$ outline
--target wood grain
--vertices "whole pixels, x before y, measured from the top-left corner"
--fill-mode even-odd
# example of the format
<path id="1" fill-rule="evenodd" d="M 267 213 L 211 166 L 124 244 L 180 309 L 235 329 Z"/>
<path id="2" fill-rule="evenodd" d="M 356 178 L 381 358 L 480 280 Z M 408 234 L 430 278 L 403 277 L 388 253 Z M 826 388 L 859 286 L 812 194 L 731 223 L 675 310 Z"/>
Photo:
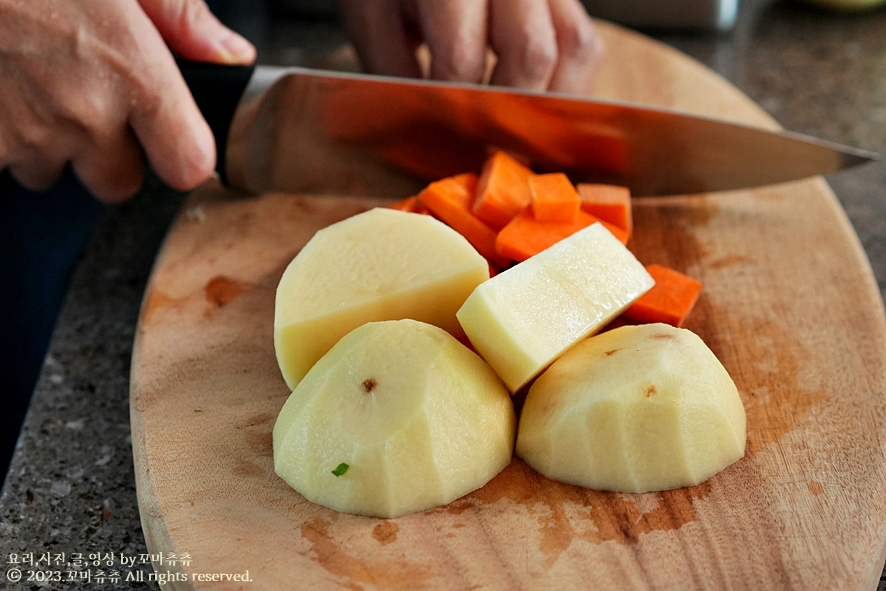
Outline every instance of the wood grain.
<path id="1" fill-rule="evenodd" d="M 886 546 L 886 317 L 870 268 L 851 226 L 826 183 L 818 178 L 766 188 L 709 195 L 638 200 L 635 206 L 635 236 L 630 246 L 643 263 L 663 263 L 701 279 L 706 287 L 687 325 L 708 343 L 736 381 L 748 414 L 748 451 L 746 457 L 699 487 L 638 495 L 595 492 L 546 480 L 518 460 L 483 488 L 442 508 L 391 520 L 339 514 L 306 501 L 273 474 L 271 429 L 288 392 L 276 366 L 272 340 L 274 290 L 284 267 L 318 228 L 386 201 L 343 196 L 313 197 L 273 194 L 245 198 L 210 182 L 194 193 L 168 236 L 145 295 L 132 364 L 131 405 L 134 457 L 143 528 L 150 551 L 190 555 L 189 565 L 154 564 L 159 573 L 174 572 L 191 579 L 165 587 L 180 589 L 807 589 L 874 589 L 882 568 Z M 601 74 L 598 95 L 674 107 L 768 127 L 776 124 L 735 88 L 693 61 L 643 37 L 601 23 L 611 55 Z M 247 571 L 252 582 L 195 582 L 199 573 L 243 574 Z"/>

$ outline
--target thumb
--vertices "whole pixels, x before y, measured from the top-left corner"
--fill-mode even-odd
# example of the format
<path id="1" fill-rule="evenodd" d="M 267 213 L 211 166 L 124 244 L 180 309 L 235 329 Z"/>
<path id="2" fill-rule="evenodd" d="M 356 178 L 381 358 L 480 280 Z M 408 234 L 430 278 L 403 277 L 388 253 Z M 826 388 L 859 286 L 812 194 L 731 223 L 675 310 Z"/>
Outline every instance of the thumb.
<path id="1" fill-rule="evenodd" d="M 172 51 L 183 58 L 191 60 L 225 64 L 251 64 L 257 55 L 254 46 L 241 36 L 224 26 L 210 11 L 204 0 L 138 0 L 142 8 L 158 30 Z"/>

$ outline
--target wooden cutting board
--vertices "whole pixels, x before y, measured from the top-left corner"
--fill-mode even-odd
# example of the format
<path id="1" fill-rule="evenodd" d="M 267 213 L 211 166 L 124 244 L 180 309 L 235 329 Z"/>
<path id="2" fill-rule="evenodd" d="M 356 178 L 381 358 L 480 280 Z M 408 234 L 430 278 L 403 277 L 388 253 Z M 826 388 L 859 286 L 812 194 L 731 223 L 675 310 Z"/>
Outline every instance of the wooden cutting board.
<path id="1" fill-rule="evenodd" d="M 166 588 L 192 589 L 687 589 L 873 589 L 883 566 L 886 543 L 886 322 L 880 295 L 859 242 L 827 183 L 819 178 L 766 188 L 702 196 L 637 200 L 632 249 L 643 263 L 663 263 L 703 280 L 705 289 L 687 325 L 707 342 L 735 379 L 748 413 L 748 455 L 703 485 L 666 492 L 635 495 L 596 492 L 548 481 L 517 460 L 483 488 L 442 508 L 391 520 L 340 514 L 306 501 L 273 473 L 271 433 L 276 416 L 289 393 L 276 367 L 272 341 L 274 291 L 284 267 L 318 228 L 387 201 L 343 196 L 237 195 L 211 181 L 191 195 L 162 249 L 145 297 L 134 350 L 131 384 L 132 440 L 143 528 L 149 549 L 166 557 L 155 569 L 184 578 Z M 777 127 L 757 106 L 718 76 L 665 46 L 617 28 L 600 24 L 609 48 L 598 91 L 601 96 L 665 105 L 768 127 Z M 252 582 L 200 582 L 197 574 L 246 575 Z M 168 564 L 169 553 L 190 556 L 186 563 Z"/>

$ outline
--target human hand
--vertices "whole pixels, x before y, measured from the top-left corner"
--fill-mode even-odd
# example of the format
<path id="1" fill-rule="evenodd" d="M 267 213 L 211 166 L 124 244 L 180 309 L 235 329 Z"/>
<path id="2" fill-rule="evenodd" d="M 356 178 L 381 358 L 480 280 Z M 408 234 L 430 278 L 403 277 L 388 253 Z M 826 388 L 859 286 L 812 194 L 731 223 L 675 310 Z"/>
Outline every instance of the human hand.
<path id="1" fill-rule="evenodd" d="M 590 91 L 603 50 L 603 44 L 584 8 L 579 0 L 401 0 L 338 0 L 339 8 L 345 26 L 367 70 L 377 74 L 417 77 L 422 74 L 414 52 L 421 43 L 427 43 L 431 56 L 430 75 L 432 79 L 479 83 L 485 75 L 487 46 L 495 52 L 498 60 L 489 82 L 499 85 L 584 94 Z"/>
<path id="2" fill-rule="evenodd" d="M 146 157 L 160 178 L 174 188 L 185 190 L 195 187 L 212 173 L 216 161 L 213 137 L 182 79 L 168 47 L 186 59 L 232 64 L 252 62 L 256 54 L 252 45 L 220 24 L 201 0 L 0 0 L 0 170 L 6 167 L 24 187 L 37 191 L 51 186 L 68 163 L 86 187 L 99 199 L 116 202 L 134 194 L 141 185 Z"/>

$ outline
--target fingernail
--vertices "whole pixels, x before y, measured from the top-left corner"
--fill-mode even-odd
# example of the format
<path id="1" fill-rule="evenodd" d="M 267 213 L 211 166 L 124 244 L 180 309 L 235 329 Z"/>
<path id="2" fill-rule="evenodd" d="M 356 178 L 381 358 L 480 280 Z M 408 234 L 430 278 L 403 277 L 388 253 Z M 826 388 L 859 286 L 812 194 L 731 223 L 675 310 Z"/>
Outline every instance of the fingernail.
<path id="1" fill-rule="evenodd" d="M 227 61 L 250 63 L 255 59 L 256 51 L 253 45 L 247 40 L 235 32 L 227 29 L 227 33 L 220 38 L 220 48 L 226 55 Z"/>

